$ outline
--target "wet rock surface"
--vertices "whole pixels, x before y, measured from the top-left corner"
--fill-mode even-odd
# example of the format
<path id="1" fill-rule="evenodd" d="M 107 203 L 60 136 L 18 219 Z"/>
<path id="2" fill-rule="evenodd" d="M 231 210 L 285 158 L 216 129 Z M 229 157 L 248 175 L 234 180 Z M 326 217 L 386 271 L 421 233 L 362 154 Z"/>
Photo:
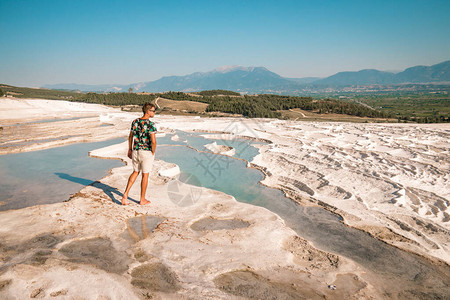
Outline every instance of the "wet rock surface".
<path id="1" fill-rule="evenodd" d="M 0 281 L 0 291 L 1 291 L 6 287 L 11 284 L 12 280 L 10 279 L 6 280 L 4 280 Z"/>
<path id="2" fill-rule="evenodd" d="M 298 223 L 276 223 L 277 217 L 269 218 L 266 211 L 232 202 L 219 193 L 202 192 L 201 199 L 190 207 L 177 207 L 163 186 L 168 181 L 150 181 L 153 198 L 151 207 L 130 206 L 122 207 L 113 202 L 121 197 L 96 183 L 81 192 L 86 198 L 76 196 L 68 203 L 27 208 L 18 212 L 10 211 L 2 213 L 0 244 L 0 298 L 20 299 L 29 295 L 73 299 L 130 299 L 163 297 L 157 293 L 176 293 L 173 298 L 232 298 L 241 297 L 259 299 L 448 299 L 450 278 L 448 266 L 398 249 L 377 240 L 373 236 L 407 244 L 413 252 L 420 243 L 445 251 L 448 237 L 448 195 L 446 186 L 448 179 L 448 133 L 438 129 L 423 130 L 422 126 L 404 126 L 294 123 L 276 120 L 268 122 L 258 136 L 273 140 L 273 145 L 260 146 L 267 151 L 252 164 L 266 171 L 267 178 L 263 184 L 282 189 L 299 198 L 304 195 L 303 204 L 324 203 L 346 213 L 345 222 L 337 216 L 323 214 L 316 206 L 307 208 L 295 204 L 287 210 Z M 239 125 L 241 121 L 225 119 L 216 120 L 186 119 L 160 120 L 166 127 L 221 130 L 231 123 Z M 131 170 L 118 168 L 100 182 L 120 191 Z M 118 115 L 109 136 L 117 135 L 121 128 L 128 131 L 129 121 L 136 117 Z M 218 223 L 205 217 L 213 214 L 217 220 L 249 220 L 250 224 L 232 232 L 237 223 Z M 135 239 L 125 230 L 132 243 L 119 249 L 120 237 L 127 225 L 133 231 Z M 159 227 L 158 220 L 139 215 L 151 213 L 167 216 L 168 221 Z M 124 149 L 112 148 L 105 157 L 125 158 Z M 21 241 L 43 231 L 55 232 L 20 244 L 12 241 Z M 210 215 L 206 202 L 224 206 Z M 56 233 L 75 239 L 57 250 L 63 241 Z M 287 239 L 292 235 L 292 228 L 313 247 L 299 239 Z M 293 273 L 284 279 L 277 275 L 287 270 Z M 23 226 L 24 217 L 32 220 L 33 226 Z M 53 124 L 41 132 L 45 134 L 59 125 Z M 348 226 L 360 227 L 373 235 L 354 229 Z M 80 131 L 85 130 L 85 124 L 77 121 Z M 98 120 L 94 119 L 90 127 L 98 128 Z M 85 135 L 97 140 L 98 135 Z M 90 285 L 87 290 L 84 285 L 88 280 Z M 330 274 L 332 281 L 323 279 Z M 109 236 L 114 242 L 106 238 L 91 238 Z M 192 228 L 193 219 L 199 222 Z M 135 200 L 139 192 L 132 192 Z M 439 130 L 444 136 L 435 136 Z M 55 133 L 48 138 L 58 138 Z"/>
<path id="3" fill-rule="evenodd" d="M 70 262 L 86 264 L 95 266 L 106 271 L 120 274 L 125 272 L 128 268 L 129 259 L 126 253 L 117 251 L 113 246 L 111 240 L 99 237 L 91 239 L 75 241 L 65 245 L 58 251 L 67 257 Z"/>
<path id="4" fill-rule="evenodd" d="M 302 287 L 291 284 L 279 282 L 275 282 L 268 279 L 251 271 L 243 270 L 228 272 L 218 276 L 213 280 L 217 288 L 231 295 L 254 299 L 317 299 L 323 299 L 324 296 L 307 287 Z"/>
<path id="5" fill-rule="evenodd" d="M 35 265 L 43 265 L 49 259 L 53 252 L 53 248 L 58 244 L 64 240 L 62 237 L 49 233 L 45 233 L 34 237 L 22 243 L 9 245 L 4 244 L 0 244 L 0 258 L 4 263 L 4 265 L 0 267 L 0 274 L 6 272 L 8 268 L 17 264 L 22 264 L 20 263 Z"/>
<path id="6" fill-rule="evenodd" d="M 232 230 L 242 228 L 246 228 L 250 226 L 249 222 L 239 219 L 217 219 L 210 217 L 204 218 L 195 222 L 191 225 L 191 229 L 196 231 L 219 230 Z"/>
<path id="7" fill-rule="evenodd" d="M 148 254 L 144 251 L 140 249 L 134 253 L 134 257 L 137 261 L 142 263 L 143 262 L 149 261 L 149 260 L 154 257 Z"/>
<path id="8" fill-rule="evenodd" d="M 334 287 L 331 294 L 334 299 L 358 299 L 356 298 L 364 299 L 364 295 L 359 294 L 363 289 L 367 287 L 367 283 L 363 282 L 359 277 L 353 274 L 339 274 L 331 287 Z"/>
<path id="9" fill-rule="evenodd" d="M 335 269 L 339 266 L 339 257 L 335 255 L 321 251 L 313 247 L 305 240 L 297 236 L 293 236 L 285 242 L 285 249 L 291 252 L 294 256 L 294 263 L 304 266 L 307 270 L 322 269 L 320 270 Z"/>
<path id="10" fill-rule="evenodd" d="M 36 264 L 41 265 L 45 264 L 45 263 L 52 253 L 52 251 L 50 250 L 40 250 L 36 252 L 31 256 L 30 261 L 32 264 Z"/>
<path id="11" fill-rule="evenodd" d="M 52 234 L 48 233 L 49 234 L 44 234 L 37 236 L 26 242 L 20 246 L 24 249 L 50 249 L 62 241 L 62 238 L 56 236 Z"/>
<path id="12" fill-rule="evenodd" d="M 135 286 L 144 289 L 157 292 L 172 293 L 178 291 L 181 287 L 179 282 L 176 276 L 168 267 L 161 263 L 150 263 L 139 266 L 132 270 L 131 274 L 132 278 L 131 283 Z"/>

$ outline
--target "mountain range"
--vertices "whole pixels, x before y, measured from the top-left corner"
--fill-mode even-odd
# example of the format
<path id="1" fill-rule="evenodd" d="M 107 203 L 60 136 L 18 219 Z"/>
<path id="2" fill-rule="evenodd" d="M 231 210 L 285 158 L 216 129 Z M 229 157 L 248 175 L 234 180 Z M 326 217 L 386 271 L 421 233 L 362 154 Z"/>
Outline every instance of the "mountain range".
<path id="1" fill-rule="evenodd" d="M 416 66 L 397 73 L 381 71 L 373 69 L 367 69 L 359 71 L 341 72 L 326 78 L 309 77 L 303 78 L 289 78 L 283 77 L 262 67 L 224 66 L 209 72 L 198 72 L 183 76 L 167 76 L 154 81 L 123 85 L 96 85 L 62 84 L 46 85 L 42 88 L 77 90 L 87 92 L 91 91 L 100 92 L 126 92 L 130 87 L 135 92 L 154 92 L 177 91 L 190 92 L 217 89 L 229 90 L 244 93 L 295 93 L 306 88 L 322 88 L 332 86 L 375 85 L 386 85 L 410 83 L 450 83 L 450 60 L 431 66 Z"/>

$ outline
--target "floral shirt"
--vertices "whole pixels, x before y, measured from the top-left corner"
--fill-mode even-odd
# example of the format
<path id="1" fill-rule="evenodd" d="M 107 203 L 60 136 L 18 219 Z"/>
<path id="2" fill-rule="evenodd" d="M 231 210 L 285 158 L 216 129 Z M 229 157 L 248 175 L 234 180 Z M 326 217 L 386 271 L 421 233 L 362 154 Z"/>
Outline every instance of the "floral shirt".
<path id="1" fill-rule="evenodd" d="M 157 132 L 155 125 L 150 119 L 142 119 L 138 118 L 133 121 L 131 126 L 131 130 L 133 135 L 133 150 L 146 150 L 151 151 L 151 141 L 150 134 L 153 132 Z"/>

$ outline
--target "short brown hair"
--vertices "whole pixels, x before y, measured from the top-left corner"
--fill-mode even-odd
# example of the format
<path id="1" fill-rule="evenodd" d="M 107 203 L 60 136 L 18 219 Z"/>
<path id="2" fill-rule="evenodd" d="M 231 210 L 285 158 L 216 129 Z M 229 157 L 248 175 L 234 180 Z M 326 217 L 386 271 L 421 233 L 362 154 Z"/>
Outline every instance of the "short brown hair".
<path id="1" fill-rule="evenodd" d="M 154 104 L 152 103 L 145 103 L 142 108 L 143 113 L 145 114 L 145 113 L 153 108 L 156 110 L 156 108 Z"/>

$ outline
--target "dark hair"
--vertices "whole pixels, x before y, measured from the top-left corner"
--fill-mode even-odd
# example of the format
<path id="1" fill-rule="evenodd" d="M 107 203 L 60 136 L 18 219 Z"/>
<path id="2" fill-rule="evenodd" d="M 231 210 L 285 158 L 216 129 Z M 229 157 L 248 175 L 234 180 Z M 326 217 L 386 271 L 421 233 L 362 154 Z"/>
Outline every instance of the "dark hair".
<path id="1" fill-rule="evenodd" d="M 142 108 L 143 113 L 145 114 L 145 113 L 153 108 L 156 110 L 156 108 L 154 104 L 152 103 L 145 103 Z"/>

